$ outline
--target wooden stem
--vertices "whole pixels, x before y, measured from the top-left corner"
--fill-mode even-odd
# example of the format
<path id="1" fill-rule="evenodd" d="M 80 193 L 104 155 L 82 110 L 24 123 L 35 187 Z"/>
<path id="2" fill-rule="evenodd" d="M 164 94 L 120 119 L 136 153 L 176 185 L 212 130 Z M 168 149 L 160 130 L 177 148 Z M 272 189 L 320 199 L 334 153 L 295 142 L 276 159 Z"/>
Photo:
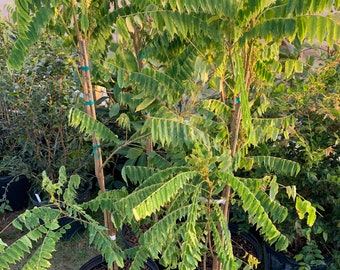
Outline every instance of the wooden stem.
<path id="1" fill-rule="evenodd" d="M 91 79 L 89 62 L 88 58 L 86 41 L 78 33 L 78 38 L 80 54 L 80 62 L 82 73 L 82 83 L 84 94 L 86 110 L 86 113 L 94 119 L 96 119 L 96 112 L 94 102 L 94 98 Z M 96 176 L 101 192 L 106 192 L 104 177 L 103 164 L 100 145 L 100 139 L 93 134 L 92 137 L 93 151 L 95 166 L 95 172 Z M 115 229 L 111 220 L 111 212 L 107 211 L 104 211 L 104 224 L 108 231 L 108 235 L 111 237 L 115 237 L 116 233 Z M 114 270 L 118 270 L 116 263 L 112 266 L 108 266 L 108 269 Z"/>

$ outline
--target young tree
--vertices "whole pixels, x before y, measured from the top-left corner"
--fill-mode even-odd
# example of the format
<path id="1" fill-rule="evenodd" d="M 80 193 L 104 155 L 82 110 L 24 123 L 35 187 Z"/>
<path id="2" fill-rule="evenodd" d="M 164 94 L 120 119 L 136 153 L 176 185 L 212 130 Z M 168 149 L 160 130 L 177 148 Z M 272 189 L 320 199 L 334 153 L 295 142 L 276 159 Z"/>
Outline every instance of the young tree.
<path id="1" fill-rule="evenodd" d="M 14 17 L 19 29 L 19 37 L 8 60 L 10 66 L 18 68 L 29 49 L 39 37 L 40 30 L 48 29 L 65 36 L 65 44 L 74 49 L 80 46 L 80 68 L 83 75 L 82 82 L 90 115 L 95 119 L 95 112 L 91 93 L 90 66 L 87 55 L 92 59 L 94 75 L 107 80 L 114 78 L 116 99 L 138 112 L 143 112 L 149 116 L 137 134 L 151 136 L 152 142 L 165 148 L 170 157 L 160 164 L 163 157 L 151 151 L 149 167 L 126 167 L 125 174 L 133 181 L 140 184 L 136 191 L 117 201 L 115 205 L 101 204 L 106 211 L 128 212 L 126 220 L 141 219 L 165 207 L 165 216 L 141 240 L 142 246 L 135 256 L 140 260 L 146 260 L 147 256 L 158 257 L 158 251 L 162 252 L 164 265 L 176 265 L 175 258 L 180 258 L 179 269 L 194 269 L 205 251 L 204 243 L 209 244 L 204 231 L 212 236 L 215 246 L 211 249 L 218 254 L 214 259 L 214 269 L 236 269 L 232 253 L 228 222 L 229 203 L 231 190 L 240 197 L 243 209 L 248 213 L 250 222 L 257 226 L 268 241 L 276 244 L 278 249 L 285 249 L 288 244 L 287 238 L 276 229 L 275 222 L 282 222 L 286 216 L 286 209 L 275 200 L 278 189 L 275 176 L 264 175 L 262 179 L 247 179 L 238 176 L 239 171 L 261 165 L 270 170 L 291 175 L 297 174 L 299 169 L 297 164 L 283 159 L 265 156 L 251 157 L 247 155 L 248 149 L 268 140 L 276 140 L 279 133 L 288 136 L 288 127 L 293 124 L 293 118 L 271 119 L 261 118 L 267 106 L 264 89 L 273 84 L 277 74 L 288 77 L 292 71 L 301 71 L 301 63 L 297 61 L 280 62 L 279 51 L 282 40 L 302 44 L 307 40 L 311 42 L 325 40 L 331 45 L 339 40 L 340 27 L 330 15 L 323 15 L 325 10 L 339 10 L 339 1 L 295 1 L 291 0 L 261 1 L 216 0 L 210 1 L 196 0 L 176 1 L 168 0 L 124 1 L 120 4 L 116 1 L 61 1 L 17 0 Z M 73 109 L 72 120 L 74 125 L 80 125 L 88 134 L 94 134 L 94 150 L 100 155 L 99 138 L 105 138 L 116 142 L 106 129 Z M 295 206 L 303 215 L 308 212 L 308 224 L 314 224 L 316 209 L 306 202 Z M 99 196 L 97 201 L 92 202 L 92 207 L 117 193 L 109 192 Z M 222 209 L 216 204 L 215 199 L 225 199 Z M 186 221 L 179 227 L 175 221 L 184 217 Z M 172 241 L 183 242 L 180 251 Z M 173 240 L 163 238 L 170 233 L 174 235 Z M 297 196 L 287 187 L 287 195 Z M 102 174 L 98 171 L 98 179 L 101 184 Z M 255 108 L 254 101 L 260 101 L 259 106 Z M 103 166 L 97 159 L 99 171 Z M 204 227 L 198 224 L 203 219 Z"/>

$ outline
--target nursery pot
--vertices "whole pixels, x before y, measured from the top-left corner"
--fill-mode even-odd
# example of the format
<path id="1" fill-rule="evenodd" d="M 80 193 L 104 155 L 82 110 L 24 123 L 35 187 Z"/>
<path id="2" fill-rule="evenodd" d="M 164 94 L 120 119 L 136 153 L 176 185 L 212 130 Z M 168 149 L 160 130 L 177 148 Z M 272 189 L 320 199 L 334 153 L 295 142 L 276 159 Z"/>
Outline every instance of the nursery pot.
<path id="1" fill-rule="evenodd" d="M 13 211 L 17 211 L 27 207 L 29 199 L 27 191 L 28 191 L 30 187 L 30 183 L 25 175 L 22 175 L 18 176 L 0 176 L 0 199 L 2 199 L 4 194 L 9 202 L 9 205 Z"/>
<path id="2" fill-rule="evenodd" d="M 262 248 L 256 237 L 250 232 L 248 231 L 240 231 L 237 225 L 238 224 L 230 223 L 228 224 L 231 235 L 231 239 L 233 240 L 233 244 L 232 242 L 234 256 L 239 258 L 240 259 L 245 255 L 244 252 L 246 251 L 256 257 L 259 263 L 263 262 L 263 257 Z M 243 269 L 243 265 L 242 265 L 240 269 Z M 204 269 L 202 268 L 198 268 L 198 270 Z"/>
<path id="3" fill-rule="evenodd" d="M 263 258 L 263 255 L 262 248 L 256 237 L 250 232 L 249 231 L 245 232 L 240 232 L 237 225 L 235 224 L 229 224 L 229 228 L 231 235 L 232 238 L 236 236 L 238 236 L 242 239 L 247 243 L 252 246 L 255 252 L 255 255 L 259 262 L 262 262 Z"/>
<path id="4" fill-rule="evenodd" d="M 276 269 L 285 270 L 297 270 L 299 269 L 299 265 L 295 259 L 288 256 L 280 252 L 278 252 L 273 248 L 270 246 L 265 242 L 264 243 L 264 256 L 265 270 L 278 270 Z M 332 263 L 332 259 L 328 257 L 325 261 L 326 265 L 311 265 L 311 269 L 314 270 L 326 270 L 331 263 Z"/>
<path id="5" fill-rule="evenodd" d="M 77 191 L 77 196 L 75 200 L 78 204 L 83 203 L 89 201 L 91 198 L 91 194 L 92 186 L 93 188 L 92 182 L 88 181 L 85 186 L 84 189 Z"/>
<path id="6" fill-rule="evenodd" d="M 107 268 L 107 264 L 104 259 L 103 256 L 99 255 L 98 255 L 91 259 L 78 269 L 81 270 L 106 270 Z M 145 264 L 145 269 L 152 270 L 159 270 L 159 269 L 156 263 L 155 264 L 152 260 L 148 260 Z"/>
<path id="7" fill-rule="evenodd" d="M 136 235 L 131 229 L 131 227 L 124 225 L 123 225 L 121 233 L 122 237 L 122 239 L 124 243 L 127 248 L 131 248 L 140 244 L 138 242 L 138 237 Z"/>
<path id="8" fill-rule="evenodd" d="M 80 222 L 70 217 L 63 217 L 58 220 L 59 225 L 62 227 L 68 224 L 70 225 L 70 228 L 66 230 L 66 231 L 62 236 L 61 240 L 66 240 L 70 239 L 76 235 L 81 234 L 85 231 L 85 229 L 84 225 Z"/>
<path id="9" fill-rule="evenodd" d="M 237 236 L 245 242 L 249 246 L 250 244 L 254 250 L 256 254 L 255 255 L 259 262 L 262 262 L 263 257 L 262 248 L 256 237 L 251 233 L 249 232 L 239 232 L 238 228 L 236 224 L 229 224 L 229 228 L 232 237 L 236 237 Z M 128 227 L 124 225 L 122 229 L 122 238 L 126 246 L 129 248 L 134 247 L 132 246 L 136 245 L 131 243 L 139 241 L 135 239 L 135 235 L 134 234 L 129 227 Z M 204 269 L 199 267 L 196 269 L 199 270 Z"/>

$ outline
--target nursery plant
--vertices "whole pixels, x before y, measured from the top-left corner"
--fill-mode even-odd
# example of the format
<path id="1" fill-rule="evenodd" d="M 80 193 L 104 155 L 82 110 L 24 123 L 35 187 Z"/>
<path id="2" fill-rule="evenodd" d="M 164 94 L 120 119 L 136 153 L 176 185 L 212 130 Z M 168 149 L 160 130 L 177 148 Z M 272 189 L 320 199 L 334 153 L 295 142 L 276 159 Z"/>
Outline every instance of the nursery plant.
<path id="1" fill-rule="evenodd" d="M 339 10 L 339 3 L 332 1 L 315 2 L 275 1 L 163 1 L 122 1 L 121 6 L 115 1 L 52 1 L 44 5 L 38 1 L 18 1 L 14 18 L 18 22 L 19 38 L 15 44 L 8 61 L 10 66 L 18 68 L 32 44 L 38 40 L 40 31 L 46 27 L 66 37 L 64 45 L 71 44 L 76 38 L 79 49 L 79 60 L 87 114 L 75 109 L 70 111 L 71 123 L 93 137 L 94 156 L 97 176 L 101 190 L 97 198 L 81 206 L 66 198 L 73 213 L 84 213 L 83 207 L 95 210 L 99 207 L 106 212 L 106 224 L 112 237 L 116 234 L 110 226 L 111 220 L 118 229 L 124 223 L 133 223 L 155 214 L 154 220 L 158 220 L 140 239 L 141 245 L 130 251 L 135 256 L 131 269 L 138 269 L 148 257 L 161 258 L 161 263 L 168 267 L 183 269 L 195 269 L 199 261 L 209 253 L 213 258 L 213 269 L 236 269 L 240 264 L 233 256 L 228 225 L 230 199 L 238 196 L 244 211 L 248 213 L 250 223 L 256 226 L 267 241 L 280 249 L 288 247 L 288 238 L 277 229 L 277 223 L 284 222 L 288 211 L 276 199 L 279 187 L 277 179 L 282 175 L 296 176 L 300 167 L 295 162 L 272 156 L 251 156 L 248 150 L 260 144 L 277 140 L 279 135 L 287 137 L 295 119 L 291 116 L 267 119 L 262 116 L 269 105 L 265 92 L 275 81 L 277 73 L 284 78 L 296 71 L 301 71 L 302 64 L 298 61 L 279 62 L 279 48 L 283 39 L 303 43 L 305 39 L 322 41 L 326 39 L 330 46 L 339 39 L 339 26 L 330 16 L 320 15 L 326 8 Z M 124 190 L 105 191 L 100 140 L 113 143 L 113 154 L 126 145 L 96 120 L 91 78 L 113 83 L 113 92 L 118 103 L 146 116 L 143 126 L 128 140 L 149 135 L 155 150 L 150 152 L 147 166 L 126 166 L 123 171 L 126 178 L 139 185 L 130 195 Z M 114 260 L 121 266 L 123 256 L 118 246 L 103 231 L 102 227 L 89 225 L 93 242 L 105 256 L 110 265 Z M 298 196 L 293 186 L 284 186 L 288 195 L 293 201 L 301 219 L 307 214 L 307 225 L 312 226 L 316 217 L 316 210 L 309 202 Z M 266 172 L 258 178 L 243 177 L 241 172 L 258 166 L 266 167 Z M 14 247 L 22 252 L 29 250 L 29 242 Z M 117 34 L 118 42 L 113 42 L 113 34 Z M 51 252 L 50 248 L 44 256 L 47 260 Z M 40 267 L 48 267 L 45 260 Z M 93 61 L 91 68 L 88 56 Z"/>
<path id="2" fill-rule="evenodd" d="M 14 176 L 23 175 L 28 178 L 33 189 L 38 189 L 41 184 L 39 175 L 45 169 L 51 178 L 57 178 L 59 167 L 63 164 L 68 164 L 68 171 L 77 170 L 85 179 L 89 177 L 85 171 L 90 172 L 92 166 L 82 157 L 91 155 L 91 146 L 84 139 L 78 130 L 74 129 L 68 126 L 67 111 L 69 106 L 75 106 L 80 99 L 76 94 L 77 90 L 77 85 L 71 69 L 72 65 L 58 48 L 60 39 L 52 35 L 42 35 L 36 46 L 37 50 L 30 52 L 20 70 L 11 72 L 6 68 L 6 60 L 17 36 L 16 27 L 9 21 L 2 19 L 1 24 L 1 58 L 2 64 L 1 71 L 1 97 L 0 101 L 1 111 L 1 137 L 0 172 L 1 176 L 10 175 Z M 28 188 L 26 187 L 25 194 Z"/>
<path id="3" fill-rule="evenodd" d="M 330 52 L 321 52 L 322 65 L 317 68 L 307 68 L 308 73 L 296 74 L 287 82 L 279 86 L 271 95 L 272 103 L 272 108 L 266 112 L 272 116 L 280 114 L 294 114 L 297 120 L 293 133 L 289 141 L 283 139 L 278 141 L 270 147 L 262 147 L 263 152 L 274 154 L 279 153 L 290 159 L 296 161 L 301 165 L 301 170 L 298 176 L 293 178 L 285 177 L 284 182 L 296 186 L 302 196 L 312 202 L 320 214 L 312 228 L 298 220 L 293 208 L 289 207 L 289 217 L 286 224 L 292 224 L 283 228 L 290 236 L 291 250 L 295 251 L 294 255 L 307 248 L 320 252 L 322 257 L 312 257 L 301 254 L 296 256 L 303 264 L 308 258 L 317 259 L 323 264 L 326 258 L 333 257 L 334 267 L 339 267 L 339 261 L 337 256 L 339 248 L 339 237 L 338 233 L 339 215 L 338 203 L 339 185 L 338 173 L 339 169 L 339 140 L 337 132 L 339 128 L 339 72 L 339 50 L 330 50 Z M 278 112 L 276 104 L 281 104 Z M 286 96 L 282 102 L 281 95 Z"/>

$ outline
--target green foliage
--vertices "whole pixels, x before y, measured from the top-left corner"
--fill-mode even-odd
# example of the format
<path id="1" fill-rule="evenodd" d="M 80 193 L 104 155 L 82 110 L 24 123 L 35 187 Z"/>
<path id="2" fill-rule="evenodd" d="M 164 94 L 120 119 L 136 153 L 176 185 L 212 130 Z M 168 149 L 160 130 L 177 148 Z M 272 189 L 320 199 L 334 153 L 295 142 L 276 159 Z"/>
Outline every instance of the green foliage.
<path id="1" fill-rule="evenodd" d="M 0 269 L 10 269 L 10 265 L 14 264 L 25 258 L 25 264 L 22 269 L 47 269 L 51 266 L 49 261 L 52 257 L 57 243 L 65 232 L 69 225 L 62 227 L 58 221 L 61 218 L 67 216 L 81 222 L 88 230 L 90 242 L 105 258 L 108 263 L 116 261 L 119 266 L 123 266 L 123 261 L 126 256 L 116 242 L 111 240 L 107 234 L 107 229 L 86 212 L 86 208 L 81 205 L 76 203 L 75 199 L 77 194 L 74 189 L 79 186 L 80 180 L 79 175 L 73 175 L 68 179 L 65 168 L 61 166 L 60 170 L 59 181 L 55 183 L 44 174 L 43 184 L 45 189 L 50 195 L 50 200 L 53 205 L 48 205 L 34 208 L 26 211 L 13 221 L 13 226 L 21 231 L 22 235 L 13 243 L 8 245 L 1 240 L 0 259 Z"/>
<path id="2" fill-rule="evenodd" d="M 229 185 L 234 189 L 241 199 L 243 209 L 248 212 L 249 220 L 259 228 L 261 233 L 265 235 L 265 239 L 271 244 L 276 242 L 276 248 L 280 250 L 286 249 L 288 245 L 288 241 L 286 237 L 280 233 L 273 223 L 270 219 L 267 213 L 261 204 L 250 189 L 241 181 L 234 177 L 230 175 L 223 175 Z"/>
<path id="3" fill-rule="evenodd" d="M 282 179 L 278 178 L 278 183 L 286 185 L 286 193 L 288 197 L 296 197 L 294 206 L 288 206 L 289 214 L 285 226 L 280 226 L 289 236 L 291 250 L 298 250 L 294 254 L 311 249 L 311 254 L 315 254 L 324 249 L 332 250 L 331 254 L 322 254 L 326 258 L 334 255 L 339 247 L 339 236 L 338 232 L 339 218 L 339 210 L 338 206 L 339 196 L 339 182 L 337 177 L 339 169 L 339 153 L 338 136 L 335 131 L 339 126 L 339 119 L 333 109 L 337 107 L 339 88 L 338 80 L 339 76 L 336 70 L 340 69 L 338 62 L 339 54 L 338 50 L 327 54 L 320 53 L 315 56 L 315 60 L 321 63 L 321 67 L 311 66 L 312 61 L 307 61 L 304 74 L 296 74 L 288 81 L 276 88 L 270 98 L 273 106 L 266 114 L 272 117 L 283 114 L 288 115 L 293 114 L 296 118 L 294 130 L 290 132 L 289 140 L 282 137 L 270 147 L 265 148 L 265 153 L 275 155 L 279 154 L 300 163 L 300 173 L 296 176 L 286 177 Z M 304 254 L 297 257 L 307 268 L 311 260 Z M 304 230 L 309 230 L 309 237 L 300 233 L 300 226 Z M 307 217 L 307 223 L 298 220 L 303 217 Z M 317 247 L 313 246 L 312 241 L 317 242 Z M 324 190 L 322 197 L 319 190 Z M 279 198 L 285 195 L 279 193 Z M 321 230 L 322 234 L 317 232 Z"/>
<path id="4" fill-rule="evenodd" d="M 18 28 L 19 38 L 13 46 L 11 53 L 9 57 L 8 64 L 15 68 L 19 68 L 23 62 L 25 57 L 28 53 L 31 46 L 39 40 L 41 33 L 48 24 L 52 18 L 54 14 L 54 9 L 49 5 L 47 5 L 38 9 L 33 17 L 31 16 L 29 6 L 25 0 L 16 0 L 16 10 L 14 14 L 14 18 L 18 23 L 19 27 Z M 36 3 L 28 3 L 34 5 Z"/>
<path id="5" fill-rule="evenodd" d="M 68 172 L 83 169 L 81 174 L 83 178 L 86 170 L 93 167 L 86 162 L 92 148 L 82 137 L 78 131 L 68 126 L 67 111 L 69 106 L 77 106 L 81 98 L 77 95 L 78 85 L 72 74 L 72 63 L 69 59 L 66 51 L 61 52 L 61 46 L 62 40 L 54 35 L 40 35 L 39 39 L 35 44 L 35 50 L 29 50 L 21 69 L 17 71 L 11 71 L 6 68 L 6 60 L 18 34 L 15 25 L 1 20 L 0 40 L 1 44 L 0 93 L 0 132 L 1 136 L 0 143 L 0 161 L 1 175 L 14 175 L 25 174 L 36 185 L 40 185 L 40 174 L 44 169 L 51 178 L 57 177 L 59 167 L 68 163 Z"/>
<path id="6" fill-rule="evenodd" d="M 294 257 L 297 261 L 299 264 L 299 269 L 311 269 L 311 265 L 325 265 L 324 258 L 317 246 L 317 244 L 313 241 L 312 241 L 302 248 L 302 252 L 295 256 Z"/>
<path id="7" fill-rule="evenodd" d="M 204 132 L 187 123 L 181 119 L 169 119 L 154 117 L 150 117 L 151 134 L 153 141 L 159 141 L 163 145 L 170 145 L 173 147 L 183 147 L 183 143 L 187 145 L 192 144 L 195 139 L 205 144 L 210 144 L 209 140 Z"/>
<path id="8" fill-rule="evenodd" d="M 258 164 L 262 165 L 268 169 L 274 171 L 278 173 L 283 173 L 287 175 L 294 176 L 295 176 L 299 173 L 300 169 L 300 167 L 298 163 L 288 160 L 280 158 L 275 157 L 263 156 L 252 156 L 251 158 L 253 159 L 256 164 Z"/>
<path id="9" fill-rule="evenodd" d="M 119 142 L 117 136 L 108 128 L 105 125 L 98 121 L 96 121 L 84 112 L 78 109 L 74 108 L 75 109 L 70 109 L 69 114 L 69 121 L 72 127 L 79 127 L 79 130 L 87 135 L 94 135 L 104 141 L 117 143 Z"/>
<path id="10" fill-rule="evenodd" d="M 44 209 L 42 208 L 35 208 L 30 211 L 28 210 L 18 217 L 13 223 L 14 226 L 20 230 L 27 229 L 29 230 L 16 241 L 10 245 L 6 246 L 2 251 L 0 255 L 1 269 L 9 269 L 9 265 L 14 264 L 25 257 L 24 256 L 31 253 L 30 259 L 29 258 L 22 269 L 31 269 L 36 268 L 43 269 L 47 269 L 51 266 L 48 260 L 52 258 L 52 252 L 55 251 L 55 246 L 57 242 L 61 237 L 65 230 L 59 226 L 57 220 L 59 216 L 59 211 L 55 209 L 49 208 Z M 38 245 L 38 247 L 32 254 L 33 244 Z"/>
<path id="11" fill-rule="evenodd" d="M 271 156 L 270 146 L 279 144 L 282 137 L 287 138 L 293 135 L 294 118 L 280 115 L 267 119 L 266 110 L 270 107 L 266 96 L 277 78 L 284 79 L 297 72 L 302 72 L 302 65 L 294 59 L 279 59 L 279 45 L 283 39 L 302 45 L 305 40 L 312 42 L 326 40 L 331 47 L 339 39 L 340 25 L 329 16 L 319 14 L 325 9 L 332 7 L 334 1 L 307 1 L 299 3 L 290 0 L 276 1 L 210 1 L 200 0 L 178 1 L 132 1 L 121 8 L 109 9 L 109 1 L 89 5 L 67 6 L 57 12 L 52 4 L 47 7 L 40 5 L 40 1 L 27 2 L 18 0 L 16 14 L 19 25 L 19 38 L 7 64 L 17 68 L 21 65 L 28 48 L 37 40 L 38 32 L 29 37 L 33 25 L 39 24 L 39 31 L 52 19 L 51 29 L 56 31 L 61 25 L 57 21 L 66 22 L 65 42 L 73 40 L 75 32 L 70 30 L 72 14 L 80 16 L 79 26 L 85 37 L 89 39 L 96 79 L 112 87 L 116 103 L 120 103 L 120 107 L 135 113 L 136 118 L 141 121 L 130 141 L 139 136 L 150 137 L 154 146 L 162 147 L 167 154 L 165 163 L 149 163 L 145 166 L 127 167 L 122 171 L 126 180 L 138 185 L 129 195 L 125 190 L 105 192 L 81 207 L 113 211 L 112 219 L 118 228 L 123 222 L 134 223 L 151 215 L 159 215 L 160 221 L 150 229 L 164 241 L 157 249 L 164 257 L 160 259 L 167 266 L 182 269 L 194 269 L 204 254 L 210 253 L 222 262 L 223 267 L 237 268 L 232 252 L 229 232 L 221 210 L 214 202 L 231 198 L 223 198 L 222 191 L 231 186 L 232 198 L 237 197 L 250 222 L 258 228 L 268 242 L 276 245 L 277 249 L 287 249 L 288 239 L 277 226 L 287 218 L 287 210 L 280 202 L 280 184 L 284 187 L 302 218 L 307 214 L 307 225 L 312 226 L 315 221 L 316 208 L 310 202 L 296 195 L 296 190 L 290 185 L 286 188 L 280 176 L 295 177 L 301 168 L 297 163 L 276 155 Z M 70 123 L 88 135 L 95 135 L 108 142 L 118 145 L 118 139 L 106 126 L 75 109 L 71 109 Z M 114 259 L 121 263 L 120 251 L 102 234 L 103 230 L 88 217 L 91 239 L 111 264 Z M 150 236 L 146 233 L 141 239 L 142 245 L 130 252 L 137 258 L 132 267 L 140 267 L 148 254 L 157 259 L 159 255 L 150 249 L 156 244 L 144 242 Z M 219 249 L 206 251 L 209 236 Z M 69 188 L 66 198 L 72 204 L 73 189 Z M 119 42 L 112 45 L 112 34 L 116 34 Z M 50 188 L 58 193 L 59 185 L 45 186 Z M 14 57 L 14 53 L 21 45 L 22 53 Z M 135 158 L 141 155 L 131 152 L 126 155 Z M 39 15 L 47 11 L 46 17 L 42 21 Z M 115 107 L 110 115 L 114 117 L 118 114 Z M 173 235 L 164 240 L 164 232 Z M 100 27 L 97 19 L 104 23 Z M 117 145 L 114 153 L 121 149 Z M 170 56 L 166 55 L 168 47 Z"/>
<path id="12" fill-rule="evenodd" d="M 201 260 L 201 250 L 203 247 L 202 243 L 200 243 L 200 235 L 196 227 L 198 216 L 199 207 L 197 203 L 199 194 L 200 186 L 197 186 L 193 194 L 192 201 L 193 203 L 190 210 L 188 214 L 187 221 L 185 227 L 185 234 L 183 237 L 182 251 L 181 257 L 182 261 L 178 264 L 179 269 L 193 269 L 197 267 L 197 263 Z"/>
<path id="13" fill-rule="evenodd" d="M 216 245 L 216 251 L 221 261 L 223 269 L 235 269 L 236 266 L 235 259 L 232 248 L 232 244 L 230 231 L 229 231 L 227 222 L 223 214 L 219 205 L 215 201 L 213 206 L 216 213 L 217 218 L 218 222 L 209 217 L 209 225 L 212 229 L 212 234 L 214 242 Z M 218 225 L 221 226 L 222 237 L 220 237 L 218 230 Z M 221 239 L 222 239 L 227 243 L 222 245 Z"/>
<path id="14" fill-rule="evenodd" d="M 298 212 L 298 215 L 300 219 L 303 219 L 306 213 L 308 213 L 307 224 L 307 225 L 311 226 L 314 224 L 316 217 L 316 209 L 313 207 L 312 206 L 310 202 L 301 200 L 300 197 L 297 197 L 296 200 L 296 208 Z"/>
<path id="15" fill-rule="evenodd" d="M 177 220 L 180 220 L 188 215 L 189 211 L 191 211 L 191 205 L 187 205 L 178 208 L 173 211 L 167 215 L 158 222 L 156 223 L 148 230 L 142 235 L 141 234 L 140 242 L 142 245 L 149 246 L 149 251 L 153 257 L 157 257 L 160 252 L 165 248 L 166 248 L 166 244 L 169 239 L 168 235 L 174 235 L 178 234 L 177 229 L 178 231 L 178 225 Z"/>
<path id="16" fill-rule="evenodd" d="M 160 209 L 160 207 L 164 205 L 170 201 L 172 197 L 176 194 L 179 189 L 183 188 L 184 184 L 194 177 L 196 173 L 191 171 L 189 171 L 181 174 L 177 174 L 176 176 L 166 182 L 156 190 L 155 190 L 153 194 L 143 201 L 135 208 L 133 210 L 134 216 L 137 221 L 148 216 L 152 213 Z"/>

